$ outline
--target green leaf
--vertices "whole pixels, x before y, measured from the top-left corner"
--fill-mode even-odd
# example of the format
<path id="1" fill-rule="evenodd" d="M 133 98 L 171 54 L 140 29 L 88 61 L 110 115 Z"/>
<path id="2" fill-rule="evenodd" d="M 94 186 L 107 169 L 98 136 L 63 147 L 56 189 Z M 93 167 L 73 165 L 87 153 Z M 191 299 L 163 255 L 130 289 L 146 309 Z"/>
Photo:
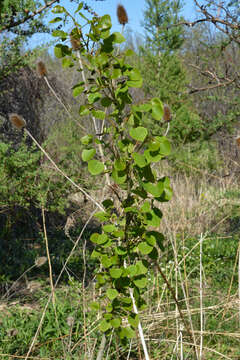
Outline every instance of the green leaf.
<path id="1" fill-rule="evenodd" d="M 116 79 L 122 75 L 121 69 L 117 68 L 114 68 L 112 72 L 111 78 L 114 79 Z"/>
<path id="2" fill-rule="evenodd" d="M 114 300 L 118 295 L 119 294 L 117 290 L 115 289 L 109 288 L 111 289 L 108 289 L 106 293 L 107 297 L 111 300 Z"/>
<path id="3" fill-rule="evenodd" d="M 105 118 L 105 112 L 100 110 L 92 110 L 92 115 L 96 118 L 102 120 L 106 119 Z"/>
<path id="4" fill-rule="evenodd" d="M 84 136 L 80 139 L 80 140 L 83 145 L 87 145 L 91 143 L 93 139 L 93 136 L 91 135 L 86 135 Z"/>
<path id="5" fill-rule="evenodd" d="M 157 244 L 162 251 L 164 251 L 164 245 L 163 247 L 164 240 L 164 236 L 160 233 L 156 231 L 148 231 L 145 235 L 146 241 L 151 245 L 155 245 L 156 242 Z M 155 241 L 153 239 L 154 237 Z"/>
<path id="6" fill-rule="evenodd" d="M 131 265 L 126 268 L 128 269 L 126 269 L 128 274 L 132 277 L 136 275 L 137 275 L 137 269 L 136 265 Z"/>
<path id="7" fill-rule="evenodd" d="M 140 142 L 143 142 L 147 136 L 148 134 L 148 130 L 144 127 L 143 127 L 139 126 L 141 127 L 131 128 L 129 132 L 129 133 L 132 138 Z"/>
<path id="8" fill-rule="evenodd" d="M 144 151 L 144 155 L 149 163 L 158 162 L 162 159 L 163 156 L 159 153 L 159 150 L 155 151 L 150 151 L 149 149 Z"/>
<path id="9" fill-rule="evenodd" d="M 161 219 L 162 217 L 162 213 L 158 208 L 154 207 L 151 211 L 151 212 L 146 213 L 145 216 L 146 222 L 148 226 L 151 226 L 156 227 L 160 226 Z"/>
<path id="10" fill-rule="evenodd" d="M 142 242 L 138 244 L 138 248 L 140 252 L 144 255 L 146 255 L 150 253 L 152 251 L 153 247 L 151 246 L 146 242 Z"/>
<path id="11" fill-rule="evenodd" d="M 112 26 L 111 19 L 110 15 L 107 14 L 107 15 L 102 16 L 100 19 L 99 23 L 101 27 L 101 30 L 109 30 Z"/>
<path id="12" fill-rule="evenodd" d="M 126 249 L 120 246 L 119 246 L 114 249 L 117 254 L 121 256 L 122 255 L 124 255 L 128 252 L 125 250 Z"/>
<path id="13" fill-rule="evenodd" d="M 90 93 L 88 96 L 88 97 L 89 104 L 92 104 L 97 101 L 101 99 L 100 98 L 103 96 L 99 93 L 97 92 L 93 93 Z"/>
<path id="14" fill-rule="evenodd" d="M 111 328 L 112 328 L 112 326 L 110 322 L 105 319 L 103 319 L 99 325 L 99 327 L 100 331 L 105 332 Z"/>
<path id="15" fill-rule="evenodd" d="M 79 114 L 80 116 L 84 116 L 88 115 L 90 111 L 89 110 L 85 105 L 81 105 L 79 109 Z"/>
<path id="16" fill-rule="evenodd" d="M 111 277 L 115 279 L 120 278 L 123 272 L 123 270 L 118 268 L 112 268 L 111 267 L 110 272 Z"/>
<path id="17" fill-rule="evenodd" d="M 149 202 L 147 201 L 145 202 L 144 202 L 141 208 L 142 213 L 143 212 L 147 212 L 151 211 L 151 206 Z"/>
<path id="18" fill-rule="evenodd" d="M 97 175 L 101 174 L 104 170 L 104 164 L 98 160 L 93 159 L 88 162 L 88 168 L 89 172 L 93 175 Z"/>
<path id="19" fill-rule="evenodd" d="M 74 64 L 71 59 L 72 58 L 63 58 L 62 60 L 62 64 L 63 68 L 73 67 L 74 65 Z"/>
<path id="20" fill-rule="evenodd" d="M 67 55 L 71 55 L 71 49 L 69 49 L 69 47 L 65 45 L 59 44 L 57 44 L 54 49 L 54 53 L 57 58 L 61 58 Z"/>
<path id="21" fill-rule="evenodd" d="M 129 49 L 127 49 L 124 54 L 126 56 L 133 56 L 135 54 L 133 50 Z"/>
<path id="22" fill-rule="evenodd" d="M 104 107 L 108 107 L 112 104 L 112 100 L 109 98 L 105 97 L 101 99 L 101 105 Z"/>
<path id="23" fill-rule="evenodd" d="M 120 171 L 125 170 L 126 166 L 126 162 L 124 160 L 120 159 L 116 159 L 114 162 L 114 167 L 115 169 Z"/>
<path id="24" fill-rule="evenodd" d="M 163 136 L 164 137 L 156 137 L 157 141 L 159 141 L 160 145 L 160 153 L 165 156 L 168 156 L 171 152 L 171 145 L 167 138 Z"/>
<path id="25" fill-rule="evenodd" d="M 129 87 L 141 88 L 143 82 L 141 74 L 139 70 L 137 69 L 133 69 L 133 70 L 125 72 L 124 75 L 127 75 L 129 78 L 130 79 L 126 82 Z"/>
<path id="26" fill-rule="evenodd" d="M 139 315 L 134 313 L 130 313 L 132 314 L 128 316 L 128 321 L 130 325 L 134 328 L 137 328 L 139 323 Z"/>
<path id="27" fill-rule="evenodd" d="M 111 233 L 117 230 L 116 226 L 112 224 L 107 224 L 103 226 L 103 230 L 108 233 Z"/>
<path id="28" fill-rule="evenodd" d="M 83 3 L 81 2 L 78 6 L 75 12 L 74 11 L 75 14 L 80 11 L 83 7 Z"/>
<path id="29" fill-rule="evenodd" d="M 56 23 L 63 20 L 62 19 L 61 17 L 55 17 L 55 18 L 48 22 L 51 23 Z"/>
<path id="30" fill-rule="evenodd" d="M 111 320 L 110 321 L 110 322 L 113 328 L 119 328 L 121 325 L 121 321 L 122 323 L 121 318 L 115 318 Z"/>
<path id="31" fill-rule="evenodd" d="M 143 185 L 144 189 L 155 197 L 157 198 L 160 197 L 163 192 L 164 188 L 164 185 L 162 181 L 160 181 L 156 183 L 157 184 L 150 182 L 143 182 Z"/>
<path id="32" fill-rule="evenodd" d="M 141 260 L 136 263 L 137 271 L 136 275 L 142 275 L 148 273 L 149 269 L 149 265 L 150 266 L 148 262 L 145 260 Z"/>
<path id="33" fill-rule="evenodd" d="M 148 281 L 147 276 L 146 278 L 143 274 L 142 276 L 140 276 L 137 278 L 133 280 L 134 284 L 139 288 L 145 288 L 147 284 Z"/>
<path id="34" fill-rule="evenodd" d="M 136 335 L 135 331 L 129 327 L 122 327 L 119 335 L 121 339 L 127 338 L 130 339 L 135 337 Z"/>
<path id="35" fill-rule="evenodd" d="M 97 244 L 101 245 L 105 243 L 109 240 L 108 236 L 105 234 L 100 234 L 98 237 Z"/>
<path id="36" fill-rule="evenodd" d="M 134 163 L 141 168 L 145 167 L 147 165 L 147 161 L 144 155 L 137 153 L 133 153 L 132 156 L 134 160 Z"/>
<path id="37" fill-rule="evenodd" d="M 102 265 L 106 268 L 109 268 L 112 264 L 112 259 L 107 256 L 108 255 L 104 255 L 101 257 L 101 261 Z"/>
<path id="38" fill-rule="evenodd" d="M 96 302 L 91 302 L 90 305 L 91 309 L 95 311 L 99 311 L 100 309 L 100 304 Z"/>
<path id="39" fill-rule="evenodd" d="M 162 120 L 163 114 L 163 105 L 159 98 L 154 98 L 151 100 L 152 108 L 152 115 L 155 120 Z"/>
<path id="40" fill-rule="evenodd" d="M 94 214 L 94 217 L 98 218 L 97 219 L 101 221 L 105 221 L 110 220 L 108 219 L 112 216 L 108 213 L 103 211 L 99 212 L 98 212 Z"/>
<path id="41" fill-rule="evenodd" d="M 63 6 L 57 5 L 52 9 L 52 13 L 56 13 L 54 14 L 58 13 L 62 13 L 66 12 L 65 8 Z"/>
<path id="42" fill-rule="evenodd" d="M 82 93 L 84 91 L 85 87 L 81 85 L 78 84 L 76 85 L 72 88 L 73 90 L 73 96 L 76 97 Z M 64 60 L 66 60 L 65 58 Z"/>
<path id="43" fill-rule="evenodd" d="M 102 206 L 103 204 L 104 208 L 109 209 L 113 208 L 114 204 L 112 200 L 110 199 L 105 199 L 102 203 Z"/>
<path id="44" fill-rule="evenodd" d="M 108 54 L 102 53 L 100 53 L 100 54 L 94 57 L 96 64 L 100 65 L 101 66 L 102 66 L 107 63 L 108 63 L 109 59 L 107 55 Z"/>
<path id="45" fill-rule="evenodd" d="M 116 184 L 124 184 L 126 182 L 127 176 L 126 172 L 124 171 L 118 171 L 115 169 L 113 169 L 112 173 L 112 177 Z"/>
<path id="46" fill-rule="evenodd" d="M 82 160 L 87 162 L 88 161 L 92 159 L 96 153 L 96 150 L 94 149 L 84 149 L 82 152 Z"/>
<path id="47" fill-rule="evenodd" d="M 68 34 L 62 30 L 53 30 L 52 32 L 52 36 L 56 37 L 60 37 L 62 40 L 66 40 L 68 38 Z"/>
<path id="48" fill-rule="evenodd" d="M 92 234 L 90 238 L 91 242 L 95 243 L 100 245 L 104 243 L 108 240 L 108 236 L 105 234 L 101 234 L 95 233 L 93 234 Z"/>
<path id="49" fill-rule="evenodd" d="M 112 35 L 114 38 L 113 42 L 115 43 L 119 43 L 119 44 L 125 41 L 125 40 L 124 36 L 120 33 L 118 32 L 114 32 Z"/>

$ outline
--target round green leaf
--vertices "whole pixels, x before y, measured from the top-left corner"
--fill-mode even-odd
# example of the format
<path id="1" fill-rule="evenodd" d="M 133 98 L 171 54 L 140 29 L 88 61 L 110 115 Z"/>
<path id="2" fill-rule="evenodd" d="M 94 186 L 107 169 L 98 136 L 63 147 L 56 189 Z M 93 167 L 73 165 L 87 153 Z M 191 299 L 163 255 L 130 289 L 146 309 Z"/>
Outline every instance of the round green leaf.
<path id="1" fill-rule="evenodd" d="M 145 288 L 147 284 L 148 280 L 144 275 L 141 276 L 133 280 L 134 284 L 139 288 Z"/>
<path id="2" fill-rule="evenodd" d="M 84 149 L 82 152 L 82 159 L 83 161 L 87 161 L 91 160 L 94 156 L 96 152 L 96 150 L 94 149 Z"/>
<path id="3" fill-rule="evenodd" d="M 102 120 L 106 119 L 105 118 L 105 112 L 100 110 L 92 110 L 92 115 L 96 118 Z"/>
<path id="4" fill-rule="evenodd" d="M 100 331 L 105 332 L 111 328 L 112 328 L 112 327 L 111 323 L 104 319 L 103 319 L 99 325 L 99 327 Z"/>
<path id="5" fill-rule="evenodd" d="M 104 170 L 104 164 L 98 160 L 93 159 L 88 162 L 88 168 L 89 172 L 93 175 L 97 175 L 101 174 Z"/>
<path id="6" fill-rule="evenodd" d="M 168 156 L 171 152 L 171 145 L 169 141 L 166 137 L 162 136 L 164 137 L 157 137 L 158 142 L 159 140 L 160 146 L 160 153 L 165 156 Z"/>
<path id="7" fill-rule="evenodd" d="M 152 108 L 152 115 L 155 120 L 162 120 L 163 114 L 163 105 L 159 98 L 154 98 L 151 100 Z"/>
<path id="8" fill-rule="evenodd" d="M 81 85 L 77 84 L 79 85 L 75 85 L 72 89 L 73 89 L 73 96 L 76 97 L 82 93 L 84 91 L 85 87 Z M 64 60 L 66 60 L 65 58 Z"/>
<path id="9" fill-rule="evenodd" d="M 111 233 L 115 231 L 116 230 L 117 230 L 116 226 L 112 224 L 107 224 L 103 226 L 103 230 L 108 233 Z"/>
<path id="10" fill-rule="evenodd" d="M 120 335 L 119 333 L 121 339 L 126 338 L 131 339 L 129 338 L 134 338 L 136 335 L 135 331 L 129 327 L 122 327 L 120 333 Z"/>
<path id="11" fill-rule="evenodd" d="M 137 153 L 133 153 L 132 156 L 134 160 L 134 163 L 141 168 L 145 167 L 147 165 L 147 161 L 144 155 Z"/>
<path id="12" fill-rule="evenodd" d="M 120 159 L 116 159 L 114 163 L 114 167 L 115 169 L 120 171 L 125 170 L 126 166 L 126 162 L 124 160 Z"/>
<path id="13" fill-rule="evenodd" d="M 132 313 L 129 317 L 128 315 L 128 321 L 130 325 L 134 328 L 137 328 L 139 323 L 139 315 L 137 314 Z"/>
<path id="14" fill-rule="evenodd" d="M 121 325 L 121 318 L 113 318 L 115 319 L 110 320 L 110 322 L 113 328 L 119 328 Z"/>
<path id="15" fill-rule="evenodd" d="M 112 34 L 114 37 L 114 38 L 113 42 L 116 43 L 121 43 L 125 41 L 125 40 L 124 36 L 120 33 L 119 32 L 115 32 Z"/>
<path id="16" fill-rule="evenodd" d="M 143 185 L 144 189 L 155 197 L 160 197 L 163 192 L 164 188 L 164 186 L 163 182 L 160 181 L 156 184 L 155 184 L 151 182 L 144 182 Z"/>
<path id="17" fill-rule="evenodd" d="M 111 289 L 108 289 L 106 293 L 108 298 L 111 300 L 115 299 L 118 295 L 118 291 L 115 289 L 109 288 Z"/>
<path id="18" fill-rule="evenodd" d="M 83 136 L 80 140 L 83 145 L 87 145 L 91 143 L 93 138 L 93 136 L 91 135 L 85 135 L 87 136 Z"/>
<path id="19" fill-rule="evenodd" d="M 146 242 L 141 242 L 140 244 L 139 242 L 138 248 L 140 252 L 144 255 L 146 255 L 150 253 L 152 251 L 153 247 L 151 246 Z"/>
<path id="20" fill-rule="evenodd" d="M 132 138 L 138 141 L 143 142 L 147 136 L 148 134 L 147 128 L 139 126 L 141 127 L 131 128 L 129 132 L 129 133 Z"/>
<path id="21" fill-rule="evenodd" d="M 104 255 L 101 257 L 101 261 L 102 265 L 106 268 L 109 268 L 112 264 L 112 259 L 107 256 L 108 255 Z"/>
<path id="22" fill-rule="evenodd" d="M 123 270 L 118 268 L 111 268 L 109 272 L 110 272 L 111 277 L 115 279 L 120 278 L 123 272 Z"/>

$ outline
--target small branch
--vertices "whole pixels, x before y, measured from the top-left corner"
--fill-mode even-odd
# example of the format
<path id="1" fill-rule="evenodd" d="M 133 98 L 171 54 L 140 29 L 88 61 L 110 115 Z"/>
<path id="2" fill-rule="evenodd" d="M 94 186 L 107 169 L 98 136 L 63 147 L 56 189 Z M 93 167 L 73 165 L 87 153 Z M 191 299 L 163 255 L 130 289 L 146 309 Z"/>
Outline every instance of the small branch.
<path id="1" fill-rule="evenodd" d="M 14 27 L 18 26 L 26 22 L 31 19 L 40 14 L 45 10 L 50 7 L 55 3 L 59 1 L 60 0 L 53 0 L 49 2 L 46 2 L 44 6 L 43 6 L 37 10 L 28 15 L 27 15 L 21 19 L 16 21 L 12 20 L 9 24 L 2 26 L 0 30 L 0 33 L 6 30 L 9 31 Z"/>

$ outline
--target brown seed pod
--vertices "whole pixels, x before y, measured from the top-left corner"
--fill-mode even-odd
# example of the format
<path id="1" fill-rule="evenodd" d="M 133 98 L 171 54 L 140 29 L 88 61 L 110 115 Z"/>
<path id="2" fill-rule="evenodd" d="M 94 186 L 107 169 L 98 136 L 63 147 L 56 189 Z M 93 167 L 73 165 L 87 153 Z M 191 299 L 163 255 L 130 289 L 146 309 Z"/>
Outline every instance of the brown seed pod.
<path id="1" fill-rule="evenodd" d="M 237 146 L 239 146 L 240 148 L 240 137 L 239 135 L 236 139 Z"/>
<path id="2" fill-rule="evenodd" d="M 74 49 L 75 51 L 80 49 L 81 48 L 81 44 L 80 40 L 76 38 L 71 34 L 70 35 L 70 40 L 73 51 Z"/>
<path id="3" fill-rule="evenodd" d="M 47 257 L 43 256 L 44 257 L 39 257 L 35 259 L 35 264 L 38 268 L 39 267 L 45 264 L 47 260 Z"/>
<path id="4" fill-rule="evenodd" d="M 162 120 L 166 122 L 172 121 L 171 120 L 172 117 L 170 107 L 166 104 L 164 104 L 163 112 L 163 116 Z"/>
<path id="5" fill-rule="evenodd" d="M 26 126 L 26 122 L 23 117 L 15 113 L 11 113 L 13 114 L 9 114 L 9 119 L 13 126 L 19 130 L 20 130 Z"/>
<path id="6" fill-rule="evenodd" d="M 70 40 L 72 47 L 72 49 L 76 51 L 80 49 L 82 46 L 80 39 L 81 37 L 81 30 L 77 28 L 76 28 L 72 30 L 70 34 Z"/>
<path id="7" fill-rule="evenodd" d="M 127 13 L 125 9 L 122 5 L 119 4 L 117 7 L 117 14 L 118 20 L 121 25 L 124 25 L 128 23 L 128 17 Z"/>
<path id="8" fill-rule="evenodd" d="M 40 77 L 43 77 L 47 75 L 47 70 L 45 65 L 43 61 L 39 61 L 37 64 L 37 72 Z"/>

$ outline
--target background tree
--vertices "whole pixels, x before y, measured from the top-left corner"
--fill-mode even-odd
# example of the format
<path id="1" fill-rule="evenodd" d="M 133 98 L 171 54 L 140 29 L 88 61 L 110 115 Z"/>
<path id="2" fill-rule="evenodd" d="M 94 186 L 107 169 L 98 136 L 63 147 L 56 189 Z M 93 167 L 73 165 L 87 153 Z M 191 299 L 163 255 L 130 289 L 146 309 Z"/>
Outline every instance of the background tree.
<path id="1" fill-rule="evenodd" d="M 159 96 L 163 102 L 169 105 L 173 113 L 173 125 L 169 135 L 178 143 L 181 142 L 192 141 L 200 136 L 202 128 L 201 122 L 186 94 L 187 75 L 179 55 L 184 42 L 184 30 L 182 27 L 172 26 L 183 20 L 181 13 L 183 6 L 182 2 L 178 0 L 171 1 L 153 0 L 146 0 L 146 9 L 144 12 L 144 19 L 143 26 L 146 32 L 146 39 L 145 46 L 141 48 L 140 56 L 144 57 L 140 65 L 144 78 L 145 92 L 154 96 Z M 157 131 L 158 125 L 153 123 L 149 125 Z M 148 71 L 144 71 L 147 67 Z"/>

